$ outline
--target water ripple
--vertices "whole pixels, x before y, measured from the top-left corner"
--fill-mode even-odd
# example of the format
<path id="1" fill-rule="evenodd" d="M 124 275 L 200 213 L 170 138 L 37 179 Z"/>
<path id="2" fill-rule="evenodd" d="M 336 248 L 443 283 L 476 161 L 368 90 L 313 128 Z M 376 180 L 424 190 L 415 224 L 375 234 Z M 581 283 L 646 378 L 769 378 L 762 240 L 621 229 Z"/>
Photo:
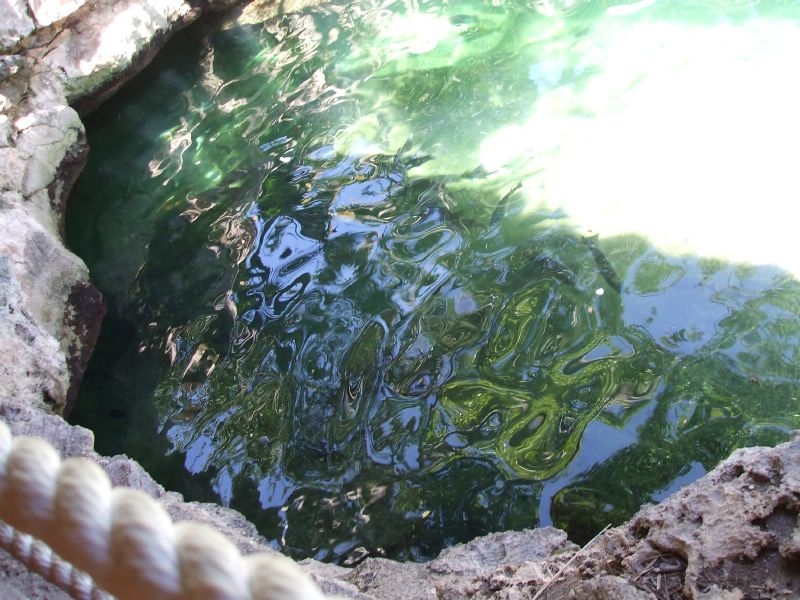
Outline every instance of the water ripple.
<path id="1" fill-rule="evenodd" d="M 670 255 L 635 235 L 606 236 L 574 227 L 564 210 L 529 202 L 552 191 L 539 175 L 564 157 L 542 140 L 570 140 L 602 110 L 611 110 L 636 79 L 599 77 L 603 49 L 614 49 L 603 3 L 424 4 L 359 0 L 241 24 L 190 32 L 155 63 L 153 80 L 100 110 L 89 134 L 94 154 L 71 204 L 82 204 L 81 231 L 70 234 L 110 303 L 110 317 L 75 415 L 97 433 L 99 450 L 134 455 L 165 484 L 198 499 L 220 501 L 245 511 L 275 547 L 293 555 L 353 564 L 371 555 L 425 560 L 447 545 L 493 530 L 555 522 L 580 539 L 706 470 L 737 445 L 776 442 L 800 424 L 800 289 L 795 278 L 772 266 L 749 267 L 691 254 Z M 678 19 L 656 4 L 630 17 L 631 36 L 645 36 L 637 27 Z M 755 18 L 752 14 L 685 7 L 699 23 Z M 530 135 L 526 123 L 533 105 L 548 116 Z M 625 54 L 634 69 L 657 70 L 637 54 Z"/>

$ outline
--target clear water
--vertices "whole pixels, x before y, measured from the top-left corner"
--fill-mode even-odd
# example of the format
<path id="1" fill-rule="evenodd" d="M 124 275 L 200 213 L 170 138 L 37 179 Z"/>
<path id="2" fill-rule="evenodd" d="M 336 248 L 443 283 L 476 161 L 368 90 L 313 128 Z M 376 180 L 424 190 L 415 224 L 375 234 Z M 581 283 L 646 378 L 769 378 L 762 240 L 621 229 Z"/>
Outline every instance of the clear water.
<path id="1" fill-rule="evenodd" d="M 111 308 L 72 419 L 95 430 L 100 452 L 124 452 L 140 460 L 163 484 L 196 499 L 217 501 L 241 509 L 276 547 L 291 555 L 352 564 L 370 555 L 419 560 L 433 557 L 445 546 L 492 531 L 555 524 L 581 541 L 705 473 L 737 446 L 778 443 L 800 424 L 800 287 L 793 241 L 800 195 L 795 166 L 800 99 L 794 63 L 800 44 L 800 6 L 794 2 L 731 3 L 723 2 L 403 2 L 334 2 L 263 20 L 251 9 L 209 21 L 177 37 L 151 67 L 89 120 L 90 160 L 68 207 L 68 242 L 88 263 Z"/>

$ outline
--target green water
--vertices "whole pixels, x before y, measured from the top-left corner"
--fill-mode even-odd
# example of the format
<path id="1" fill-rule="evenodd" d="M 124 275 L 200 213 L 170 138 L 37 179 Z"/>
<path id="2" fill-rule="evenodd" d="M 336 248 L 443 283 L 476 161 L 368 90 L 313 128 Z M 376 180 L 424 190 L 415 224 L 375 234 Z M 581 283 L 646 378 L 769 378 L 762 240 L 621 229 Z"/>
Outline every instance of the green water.
<path id="1" fill-rule="evenodd" d="M 418 560 L 434 557 L 443 547 L 492 531 L 556 524 L 581 541 L 705 473 L 737 447 L 782 442 L 800 423 L 800 292 L 792 243 L 799 186 L 788 165 L 796 165 L 795 40 L 800 40 L 800 5 L 794 2 L 517 3 L 372 1 L 336 2 L 269 19 L 220 17 L 178 35 L 148 69 L 88 120 L 90 159 L 68 206 L 68 237 L 109 302 L 109 314 L 71 420 L 94 429 L 99 452 L 130 454 L 163 484 L 194 499 L 216 501 L 242 510 L 275 546 L 290 555 L 352 564 L 369 555 Z"/>

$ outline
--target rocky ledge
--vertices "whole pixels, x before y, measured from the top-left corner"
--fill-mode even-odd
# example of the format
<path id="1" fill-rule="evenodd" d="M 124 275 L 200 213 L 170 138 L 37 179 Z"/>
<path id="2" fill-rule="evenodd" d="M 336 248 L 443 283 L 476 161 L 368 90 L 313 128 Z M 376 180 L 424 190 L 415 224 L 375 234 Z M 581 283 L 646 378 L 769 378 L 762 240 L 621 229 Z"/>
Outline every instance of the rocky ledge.
<path id="1" fill-rule="evenodd" d="M 657 506 L 646 506 L 625 525 L 608 530 L 581 549 L 569 541 L 563 531 L 551 528 L 492 534 L 451 548 L 429 563 L 402 563 L 373 557 L 350 569 L 309 560 L 301 563 L 327 594 L 363 600 L 547 599 L 628 600 L 663 599 L 734 600 L 800 597 L 800 438 L 774 448 L 750 448 L 737 451 L 705 477 L 686 487 Z M 178 493 L 164 491 L 136 462 L 122 456 L 107 458 L 93 453 L 93 433 L 39 409 L 11 401 L 0 404 L 0 415 L 18 435 L 38 435 L 51 441 L 62 455 L 90 457 L 106 470 L 115 485 L 124 485 L 145 491 L 162 503 L 175 521 L 189 519 L 210 524 L 226 534 L 243 552 L 270 551 L 265 541 L 238 512 L 212 504 L 186 503 Z M 7 556 L 0 558 L 0 598 L 67 598 Z"/>
<path id="2" fill-rule="evenodd" d="M 92 432 L 67 424 L 60 415 L 69 413 L 104 313 L 103 299 L 91 283 L 84 263 L 63 246 L 63 218 L 66 199 L 88 152 L 80 116 L 104 100 L 151 59 L 173 31 L 194 21 L 203 11 L 226 7 L 232 0 L 0 0 L 0 414 L 17 434 L 44 436 L 65 456 L 86 456 L 101 464 L 115 483 L 143 490 L 161 501 L 175 520 L 192 519 L 211 524 L 228 535 L 245 552 L 267 550 L 265 541 L 239 513 L 219 506 L 184 502 L 180 495 L 163 490 L 136 462 L 124 457 L 104 457 L 94 453 Z M 564 532 L 552 528 L 494 534 L 449 549 L 431 563 L 417 564 L 370 558 L 352 570 L 305 560 L 303 565 L 328 593 L 361 599 L 542 598 L 607 599 L 672 598 L 727 599 L 800 597 L 800 439 L 772 449 L 755 448 L 738 451 L 714 471 L 657 506 L 646 506 L 626 525 L 606 531 L 582 549 L 571 543 Z M 0 598 L 64 598 L 63 594 L 0 552 Z M 244 10 L 264 13 L 264 4 Z"/>

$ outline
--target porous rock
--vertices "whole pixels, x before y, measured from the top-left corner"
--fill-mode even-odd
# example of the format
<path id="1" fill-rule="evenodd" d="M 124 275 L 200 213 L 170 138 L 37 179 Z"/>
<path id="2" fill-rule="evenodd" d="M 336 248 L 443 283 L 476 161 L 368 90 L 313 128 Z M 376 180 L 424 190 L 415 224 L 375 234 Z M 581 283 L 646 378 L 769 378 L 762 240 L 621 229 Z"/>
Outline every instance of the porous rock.
<path id="1" fill-rule="evenodd" d="M 75 106 L 85 110 L 99 103 L 150 60 L 174 29 L 186 25 L 201 14 L 195 3 L 181 0 L 0 0 L 0 34 L 5 52 L 0 63 L 0 256 L 7 258 L 1 283 L 8 311 L 25 314 L 27 321 L 17 328 L 23 334 L 0 337 L 0 354 L 20 356 L 3 367 L 5 378 L 0 387 L 4 394 L 61 414 L 69 412 L 98 333 L 105 307 L 82 261 L 63 247 L 63 217 L 67 196 L 84 163 L 87 150 L 84 129 Z M 227 5 L 228 0 L 205 3 L 211 8 Z"/>
<path id="2" fill-rule="evenodd" d="M 613 575 L 603 575 L 596 578 L 581 582 L 570 592 L 569 596 L 571 600 L 649 600 L 653 595 L 635 587 L 625 578 Z"/>
<path id="3" fill-rule="evenodd" d="M 750 448 L 738 450 L 704 478 L 684 488 L 659 505 L 645 507 L 620 531 L 625 549 L 623 568 L 633 575 L 655 556 L 677 558 L 679 564 L 685 563 L 683 592 L 687 597 L 698 598 L 710 593 L 742 594 L 743 598 L 776 597 L 800 597 L 800 573 L 791 550 L 798 535 L 798 516 L 800 512 L 800 439 L 773 448 Z"/>
<path id="4" fill-rule="evenodd" d="M 77 113 L 67 104 L 57 78 L 51 74 L 34 72 L 32 59 L 21 55 L 14 72 L 0 82 L 0 260 L 0 294 L 4 299 L 4 310 L 9 316 L 0 327 L 9 334 L 0 337 L 0 354 L 15 358 L 4 362 L 0 387 L 4 397 L 11 397 L 57 412 L 63 412 L 76 392 L 81 373 L 74 369 L 78 365 L 85 367 L 84 328 L 80 314 L 70 302 L 70 294 L 76 289 L 93 289 L 84 263 L 63 246 L 62 221 L 65 201 L 86 153 L 84 130 Z M 97 311 L 102 313 L 102 303 L 98 297 Z"/>

